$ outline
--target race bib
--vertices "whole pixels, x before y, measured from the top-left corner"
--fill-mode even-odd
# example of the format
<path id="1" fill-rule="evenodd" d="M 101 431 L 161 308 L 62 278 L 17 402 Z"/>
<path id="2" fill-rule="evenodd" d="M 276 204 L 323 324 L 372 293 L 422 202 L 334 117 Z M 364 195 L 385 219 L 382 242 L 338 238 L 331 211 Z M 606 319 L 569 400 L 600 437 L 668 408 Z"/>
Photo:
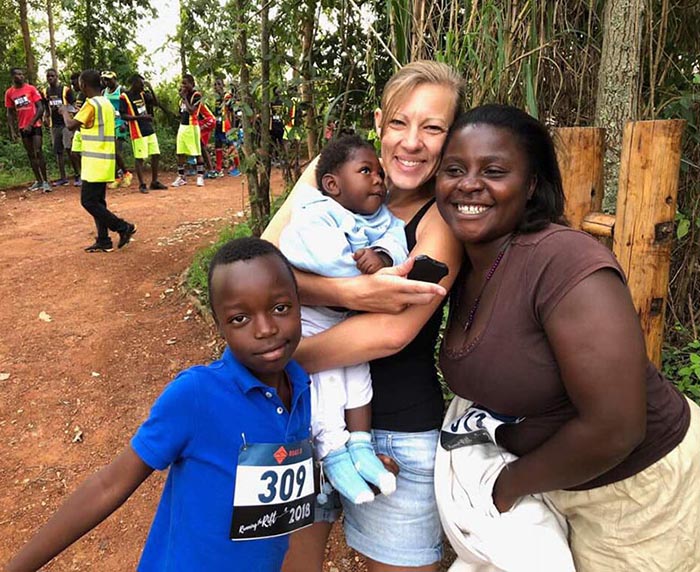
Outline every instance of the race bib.
<path id="1" fill-rule="evenodd" d="M 496 444 L 496 429 L 505 424 L 512 424 L 521 422 L 524 418 L 515 417 L 498 414 L 478 405 L 473 405 L 459 417 L 449 424 L 443 426 L 440 437 L 441 446 L 446 450 L 450 450 L 469 445 L 488 443 Z"/>
<path id="2" fill-rule="evenodd" d="M 26 107 L 24 106 L 29 106 L 31 102 L 30 101 L 26 95 L 23 95 L 19 97 L 14 99 L 14 104 L 15 108 Z"/>
<path id="3" fill-rule="evenodd" d="M 60 107 L 63 103 L 61 98 L 59 97 L 52 97 L 49 101 L 49 105 L 52 107 Z"/>
<path id="4" fill-rule="evenodd" d="M 137 109 L 137 114 L 139 115 L 143 115 L 146 113 L 146 109 L 145 105 L 143 106 L 138 106 Z"/>
<path id="5" fill-rule="evenodd" d="M 311 441 L 306 440 L 290 444 L 247 444 L 241 450 L 237 469 L 232 522 L 230 532 L 230 539 L 235 541 L 268 538 L 284 535 L 313 524 L 315 495 Z"/>

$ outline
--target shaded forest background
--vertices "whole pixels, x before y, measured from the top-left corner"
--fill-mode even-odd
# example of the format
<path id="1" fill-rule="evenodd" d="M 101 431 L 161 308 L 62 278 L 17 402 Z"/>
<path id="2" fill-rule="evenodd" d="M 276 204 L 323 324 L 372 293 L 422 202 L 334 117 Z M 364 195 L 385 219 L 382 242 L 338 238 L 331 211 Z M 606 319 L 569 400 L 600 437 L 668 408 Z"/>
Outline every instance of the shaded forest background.
<path id="1" fill-rule="evenodd" d="M 700 264 L 700 0 L 381 0 L 278 0 L 273 4 L 246 0 L 179 0 L 179 24 L 168 41 L 180 51 L 179 71 L 194 73 L 200 87 L 209 95 L 215 77 L 224 77 L 242 114 L 245 138 L 243 165 L 251 196 L 251 227 L 258 232 L 270 214 L 269 176 L 273 158 L 268 126 L 271 102 L 281 103 L 293 126 L 296 143 L 288 145 L 285 176 L 291 184 L 305 160 L 320 150 L 328 122 L 373 136 L 371 118 L 384 84 L 398 66 L 421 57 L 448 62 L 466 78 L 468 105 L 497 101 L 519 106 L 552 126 L 599 126 L 607 128 L 612 159 L 607 162 L 606 204 L 614 209 L 615 155 L 625 119 L 683 118 L 686 122 L 667 323 L 668 346 L 664 356 L 667 373 L 700 399 L 700 286 L 698 268 Z M 31 80 L 42 84 L 45 70 L 37 70 L 38 54 L 48 54 L 65 82 L 72 71 L 93 67 L 114 70 L 123 82 L 138 69 L 144 52 L 133 31 L 154 17 L 159 3 L 153 0 L 0 0 L 0 69 L 8 85 L 10 66 L 26 66 Z M 23 151 L 8 141 L 4 113 L 0 127 L 0 187 L 21 179 L 28 169 Z M 163 105 L 158 120 L 165 158 L 171 148 L 178 81 L 153 83 Z"/>

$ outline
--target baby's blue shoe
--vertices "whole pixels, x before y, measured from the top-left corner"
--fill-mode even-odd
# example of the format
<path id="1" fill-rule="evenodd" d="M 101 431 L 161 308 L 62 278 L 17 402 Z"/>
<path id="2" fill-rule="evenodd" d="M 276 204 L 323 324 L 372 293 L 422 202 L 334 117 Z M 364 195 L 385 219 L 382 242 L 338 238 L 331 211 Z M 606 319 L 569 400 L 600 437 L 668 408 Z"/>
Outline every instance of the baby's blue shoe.
<path id="1" fill-rule="evenodd" d="M 373 493 L 355 468 L 353 461 L 346 447 L 342 447 L 329 453 L 322 461 L 322 469 L 326 478 L 340 494 L 349 500 L 354 504 L 361 504 L 372 501 L 375 498 Z"/>
<path id="2" fill-rule="evenodd" d="M 347 446 L 354 465 L 357 471 L 364 480 L 377 486 L 384 495 L 391 495 L 396 489 L 396 478 L 394 474 L 387 470 L 376 455 L 371 442 L 371 436 L 368 432 L 356 431 L 351 433 Z"/>

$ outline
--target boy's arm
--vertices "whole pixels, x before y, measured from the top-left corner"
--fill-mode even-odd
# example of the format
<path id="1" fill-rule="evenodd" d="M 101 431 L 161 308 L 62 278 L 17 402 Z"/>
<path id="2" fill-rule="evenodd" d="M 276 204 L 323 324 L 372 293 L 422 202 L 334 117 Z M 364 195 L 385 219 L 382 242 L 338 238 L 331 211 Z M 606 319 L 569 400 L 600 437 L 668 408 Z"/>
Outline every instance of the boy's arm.
<path id="1" fill-rule="evenodd" d="M 7 107 L 7 121 L 11 140 L 14 141 L 18 138 L 19 134 L 18 135 L 17 116 L 14 107 Z"/>
<path id="2" fill-rule="evenodd" d="M 144 463 L 130 447 L 124 451 L 111 463 L 87 479 L 68 498 L 51 518 L 5 567 L 5 572 L 25 572 L 37 570 L 86 533 L 90 531 L 123 504 L 145 479 L 152 473 L 153 469 Z"/>
<path id="3" fill-rule="evenodd" d="M 43 117 L 45 113 L 51 113 L 48 109 L 48 105 L 44 106 L 44 99 L 36 88 L 32 94 L 32 99 L 35 105 L 36 109 L 35 115 L 32 119 L 31 123 L 29 124 L 28 129 L 33 128 L 34 124 L 38 121 Z"/>

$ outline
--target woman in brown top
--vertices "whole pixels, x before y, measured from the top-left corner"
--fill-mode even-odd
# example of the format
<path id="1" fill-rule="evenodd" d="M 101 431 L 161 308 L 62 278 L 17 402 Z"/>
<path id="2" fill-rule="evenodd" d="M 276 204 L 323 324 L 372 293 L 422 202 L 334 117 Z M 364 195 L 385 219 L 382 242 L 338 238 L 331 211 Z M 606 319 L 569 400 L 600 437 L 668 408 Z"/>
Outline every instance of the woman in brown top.
<path id="1" fill-rule="evenodd" d="M 453 289 L 450 321 L 441 350 L 440 363 L 448 384 L 456 394 L 470 400 L 501 423 L 495 434 L 498 443 L 519 457 L 497 479 L 491 496 L 499 512 L 506 512 L 523 496 L 544 491 L 569 521 L 571 545 L 578 571 L 637 570 L 700 570 L 700 496 L 693 491 L 700 490 L 700 409 L 681 395 L 648 360 L 639 323 L 622 271 L 611 253 L 589 236 L 561 225 L 564 197 L 553 143 L 544 126 L 521 110 L 490 104 L 460 115 L 448 136 L 436 184 L 437 203 L 441 214 L 465 248 L 466 260 Z M 466 420 L 460 431 L 471 431 Z"/>

